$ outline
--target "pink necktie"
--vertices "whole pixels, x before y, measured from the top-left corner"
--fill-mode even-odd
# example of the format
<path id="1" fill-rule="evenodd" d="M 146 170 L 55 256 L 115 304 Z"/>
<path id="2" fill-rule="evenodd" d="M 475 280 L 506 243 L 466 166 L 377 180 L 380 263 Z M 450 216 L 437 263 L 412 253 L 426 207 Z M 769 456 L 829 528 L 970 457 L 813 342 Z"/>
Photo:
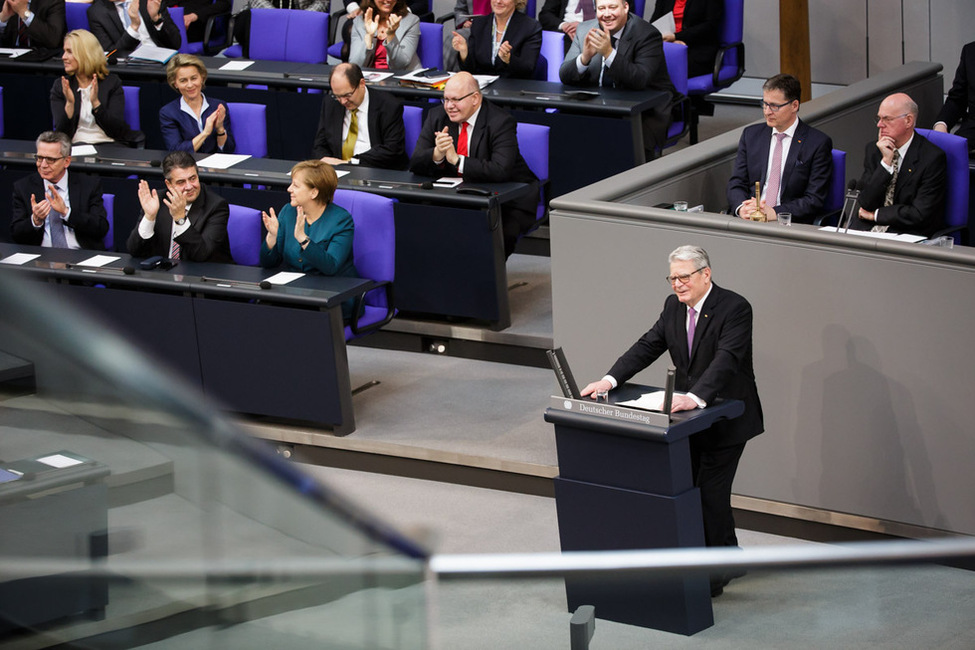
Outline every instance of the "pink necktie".
<path id="1" fill-rule="evenodd" d="M 777 133 L 773 135 L 777 140 L 774 146 L 766 193 L 765 197 L 766 205 L 773 207 L 779 204 L 778 200 L 782 162 L 782 143 L 787 134 L 783 133 Z"/>
<path id="2" fill-rule="evenodd" d="M 689 320 L 688 318 L 687 336 L 688 358 L 690 358 L 696 327 L 696 313 L 695 309 L 688 307 Z"/>

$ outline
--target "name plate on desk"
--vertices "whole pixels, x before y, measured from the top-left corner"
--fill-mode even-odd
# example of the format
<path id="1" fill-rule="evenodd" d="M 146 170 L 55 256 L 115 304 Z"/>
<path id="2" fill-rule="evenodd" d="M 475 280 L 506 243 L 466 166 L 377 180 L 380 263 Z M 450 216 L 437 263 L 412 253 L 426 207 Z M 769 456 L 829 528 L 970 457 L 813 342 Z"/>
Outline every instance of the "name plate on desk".
<path id="1" fill-rule="evenodd" d="M 578 400 L 557 396 L 551 396 L 549 406 L 553 409 L 612 419 L 627 422 L 633 422 L 653 426 L 661 427 L 665 429 L 670 426 L 670 418 L 663 413 L 625 407 L 614 404 L 587 399 Z"/>

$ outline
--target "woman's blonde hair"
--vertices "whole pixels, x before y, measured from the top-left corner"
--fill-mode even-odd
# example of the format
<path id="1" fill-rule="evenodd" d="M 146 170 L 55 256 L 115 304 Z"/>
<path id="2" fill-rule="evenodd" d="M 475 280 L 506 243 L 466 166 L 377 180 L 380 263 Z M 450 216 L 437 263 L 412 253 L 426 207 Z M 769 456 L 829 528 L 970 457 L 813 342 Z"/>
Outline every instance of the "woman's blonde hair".
<path id="1" fill-rule="evenodd" d="M 96 77 L 101 81 L 109 75 L 107 60 L 101 45 L 95 36 L 89 30 L 77 29 L 68 33 L 64 39 L 65 44 L 70 44 L 75 58 L 78 64 L 78 68 L 75 74 L 87 77 Z"/>
<path id="2" fill-rule="evenodd" d="M 207 71 L 204 63 L 196 56 L 182 53 L 178 53 L 169 60 L 167 67 L 167 72 L 166 76 L 167 82 L 173 90 L 178 90 L 175 84 L 179 69 L 183 67 L 195 67 L 199 73 L 204 87 L 207 79 Z"/>

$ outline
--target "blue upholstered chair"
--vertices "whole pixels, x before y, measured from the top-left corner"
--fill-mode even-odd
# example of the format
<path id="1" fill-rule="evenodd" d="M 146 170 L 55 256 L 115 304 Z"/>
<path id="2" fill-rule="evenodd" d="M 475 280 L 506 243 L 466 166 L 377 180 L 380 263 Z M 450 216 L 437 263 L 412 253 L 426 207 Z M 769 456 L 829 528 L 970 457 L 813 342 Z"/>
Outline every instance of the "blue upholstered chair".
<path id="1" fill-rule="evenodd" d="M 236 142 L 236 154 L 246 154 L 256 157 L 267 157 L 267 137 L 266 106 L 262 104 L 227 102 L 228 110 L 231 117 L 234 138 Z"/>
<path id="2" fill-rule="evenodd" d="M 313 11 L 282 9 L 252 9 L 251 14 L 250 39 L 250 59 L 314 63 L 326 63 L 327 56 L 329 14 Z M 227 57 L 238 57 L 242 55 L 239 45 L 234 45 L 223 52 Z"/>
<path id="3" fill-rule="evenodd" d="M 668 129 L 667 138 L 663 148 L 675 145 L 690 130 L 690 100 L 686 98 L 688 94 L 688 68 L 687 49 L 686 45 L 670 42 L 664 42 L 663 47 L 668 73 L 672 83 L 677 91 L 685 97 L 680 106 L 682 119 L 673 121 Z"/>
<path id="4" fill-rule="evenodd" d="M 406 105 L 403 109 L 403 117 L 405 132 L 405 148 L 408 159 L 412 157 L 422 127 L 423 111 L 421 107 Z"/>
<path id="5" fill-rule="evenodd" d="M 141 130 L 140 107 L 140 87 L 136 86 L 123 86 L 123 92 L 125 100 L 125 119 L 130 128 L 134 130 Z"/>
<path id="6" fill-rule="evenodd" d="M 263 234 L 261 212 L 259 210 L 230 203 L 230 214 L 227 229 L 231 253 L 234 260 L 238 265 L 258 266 L 260 259 L 261 242 Z"/>
<path id="7" fill-rule="evenodd" d="M 694 96 L 705 96 L 729 86 L 742 77 L 745 69 L 745 48 L 743 42 L 743 0 L 724 0 L 724 13 L 722 26 L 720 31 L 719 46 L 714 68 L 711 74 L 692 77 L 688 78 L 688 94 Z M 698 142 L 697 129 L 697 114 L 692 116 L 690 143 L 694 144 Z"/>
<path id="8" fill-rule="evenodd" d="M 167 7 L 168 11 L 171 18 L 178 28 L 181 38 L 181 45 L 178 52 L 198 55 L 202 53 L 202 43 L 191 44 L 188 39 L 184 21 L 184 7 Z"/>
<path id="9" fill-rule="evenodd" d="M 67 30 L 68 32 L 79 29 L 90 31 L 87 15 L 87 11 L 90 6 L 88 2 L 65 2 L 65 14 Z"/>
<path id="10" fill-rule="evenodd" d="M 945 228 L 937 233 L 935 237 L 952 234 L 956 244 L 966 243 L 968 239 L 970 177 L 967 139 L 957 135 L 919 128 L 915 131 L 928 139 L 944 151 L 947 158 L 947 172 L 945 214 Z"/>
<path id="11" fill-rule="evenodd" d="M 438 23 L 426 23 L 422 22 L 419 24 L 420 30 L 420 34 L 418 46 L 418 55 L 422 67 L 427 68 L 442 69 L 444 64 L 443 57 L 443 25 Z"/>
<path id="12" fill-rule="evenodd" d="M 827 194 L 823 208 L 823 213 L 813 221 L 814 225 L 820 226 L 825 225 L 837 225 L 838 218 L 845 202 L 846 192 L 846 152 L 838 149 L 832 149 L 832 171 L 827 190 Z"/>
<path id="13" fill-rule="evenodd" d="M 394 199 L 358 191 L 340 189 L 335 192 L 334 203 L 346 209 L 352 215 L 355 225 L 353 249 L 354 263 L 360 276 L 374 281 L 380 286 L 357 298 L 352 321 L 345 329 L 346 340 L 364 336 L 382 327 L 392 319 L 396 312 L 394 304 L 393 285 L 395 274 L 395 242 Z"/>
<path id="14" fill-rule="evenodd" d="M 543 219 L 546 213 L 549 173 L 549 145 L 550 127 L 527 123 L 517 123 L 517 138 L 520 153 L 533 173 L 539 178 L 540 198 L 536 216 L 537 221 Z"/>
<path id="15" fill-rule="evenodd" d="M 111 194 L 103 193 L 102 197 L 109 227 L 103 241 L 106 251 L 114 251 L 114 203 L 115 195 Z"/>
<path id="16" fill-rule="evenodd" d="M 560 82 L 559 70 L 563 62 L 565 53 L 563 42 L 564 36 L 563 32 L 543 30 L 542 35 L 542 44 L 540 52 L 540 56 L 545 57 L 546 73 L 545 80 L 552 82 Z"/>

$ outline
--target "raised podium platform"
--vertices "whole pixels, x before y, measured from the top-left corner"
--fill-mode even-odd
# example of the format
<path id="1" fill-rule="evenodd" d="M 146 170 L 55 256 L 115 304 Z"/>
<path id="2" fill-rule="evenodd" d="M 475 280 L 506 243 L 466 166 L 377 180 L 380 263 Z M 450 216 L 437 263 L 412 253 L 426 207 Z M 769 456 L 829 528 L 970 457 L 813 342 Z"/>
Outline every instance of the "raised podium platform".
<path id="1" fill-rule="evenodd" d="M 633 399 L 651 388 L 629 384 L 611 392 L 609 403 L 553 397 L 544 419 L 555 426 L 559 471 L 555 481 L 556 503 L 562 552 L 581 551 L 705 547 L 700 492 L 692 483 L 689 436 L 710 427 L 717 419 L 738 417 L 745 410 L 742 401 L 725 401 L 704 409 L 675 414 L 672 418 L 660 413 L 621 407 L 616 402 Z M 570 612 L 582 605 L 594 605 L 597 618 L 688 635 L 713 625 L 709 580 L 705 574 L 659 578 L 617 578 L 601 581 L 575 577 L 566 578 L 568 608 Z"/>

